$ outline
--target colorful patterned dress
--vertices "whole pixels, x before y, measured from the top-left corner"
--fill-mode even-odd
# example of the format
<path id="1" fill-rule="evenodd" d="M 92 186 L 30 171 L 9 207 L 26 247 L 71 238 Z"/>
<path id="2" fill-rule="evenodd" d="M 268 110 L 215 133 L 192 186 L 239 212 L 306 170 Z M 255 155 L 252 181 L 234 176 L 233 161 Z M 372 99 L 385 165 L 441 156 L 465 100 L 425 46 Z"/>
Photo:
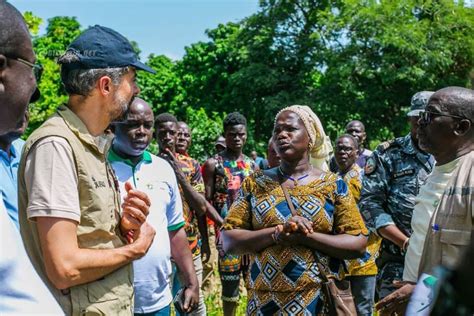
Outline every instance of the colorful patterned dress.
<path id="1" fill-rule="evenodd" d="M 323 254 L 304 246 L 287 247 L 277 244 L 267 248 L 252 256 L 249 275 L 247 279 L 248 297 L 247 315 L 272 315 L 278 313 L 285 315 L 313 315 L 322 313 L 325 309 L 324 299 L 321 290 L 321 279 L 315 260 L 315 253 L 319 256 L 321 261 L 333 271 L 338 271 L 342 265 L 340 260 L 333 259 Z M 367 230 L 355 203 L 345 182 L 332 173 L 324 173 L 321 177 L 306 185 L 302 185 L 288 190 L 298 215 L 306 217 L 314 223 L 313 227 L 316 232 L 330 234 L 349 234 L 354 235 L 367 234 Z M 232 206 L 224 224 L 226 230 L 236 229 L 257 230 L 283 224 L 292 216 L 289 208 L 279 183 L 259 171 L 244 181 L 239 197 Z"/>
<path id="2" fill-rule="evenodd" d="M 200 236 L 198 227 L 197 218 L 195 211 L 191 209 L 189 205 L 184 198 L 181 186 L 180 187 L 180 191 L 182 199 L 183 209 L 183 213 L 185 220 L 185 229 L 190 249 L 194 258 L 201 253 Z M 204 194 L 204 184 L 200 169 L 199 162 L 189 156 L 176 153 L 176 157 L 179 163 L 178 166 L 184 174 L 188 182 L 189 182 L 196 192 Z"/>
<path id="3" fill-rule="evenodd" d="M 223 219 L 225 219 L 232 204 L 237 197 L 242 183 L 246 177 L 253 173 L 256 168 L 255 162 L 250 158 L 244 155 L 243 158 L 236 161 L 227 160 L 217 154 L 214 158 L 216 160 L 215 183 L 215 191 L 212 203 Z M 241 256 L 219 253 L 219 270 L 223 287 L 223 292 L 222 299 L 228 301 L 235 302 L 239 300 L 239 296 L 238 285 L 240 280 L 241 268 Z"/>
<path id="4" fill-rule="evenodd" d="M 381 238 L 373 232 L 370 232 L 366 250 L 362 257 L 357 259 L 347 260 L 345 261 L 350 275 L 355 276 L 373 276 L 377 274 L 376 258 L 377 258 L 381 242 Z M 363 170 L 355 163 L 352 168 L 345 174 L 338 173 L 347 184 L 356 202 L 359 202 L 362 185 L 362 178 Z"/>

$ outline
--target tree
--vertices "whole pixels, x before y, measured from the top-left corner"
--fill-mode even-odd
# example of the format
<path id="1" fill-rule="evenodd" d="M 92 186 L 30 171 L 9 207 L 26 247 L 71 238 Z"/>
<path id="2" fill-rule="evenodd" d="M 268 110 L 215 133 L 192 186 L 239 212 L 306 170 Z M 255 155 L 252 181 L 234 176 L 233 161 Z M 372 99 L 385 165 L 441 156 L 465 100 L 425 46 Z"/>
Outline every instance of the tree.
<path id="1" fill-rule="evenodd" d="M 34 36 L 33 41 L 34 49 L 39 63 L 42 64 L 44 70 L 41 80 L 38 84 L 38 87 L 41 92 L 41 98 L 30 107 L 30 118 L 29 125 L 24 137 L 27 137 L 33 130 L 37 128 L 51 115 L 55 112 L 57 107 L 66 102 L 67 97 L 62 88 L 60 77 L 60 70 L 59 66 L 56 62 L 57 57 L 64 53 L 67 47 L 81 32 L 80 25 L 74 17 L 55 17 L 48 20 L 48 26 L 46 30 L 46 34 L 42 36 Z M 26 12 L 25 17 L 28 26 L 34 35 L 39 26 L 42 21 L 30 13 Z"/>
<path id="2" fill-rule="evenodd" d="M 207 31 L 210 41 L 196 43 L 186 49 L 186 54 L 179 63 L 185 96 L 191 106 L 204 107 L 208 110 L 242 112 L 251 122 L 250 140 L 257 139 L 259 144 L 264 144 L 270 135 L 275 114 L 282 107 L 293 104 L 308 104 L 320 117 L 329 135 L 333 138 L 342 131 L 346 123 L 353 118 L 365 121 L 370 139 L 382 140 L 407 133 L 405 114 L 412 95 L 417 91 L 429 89 L 434 90 L 447 85 L 467 86 L 469 73 L 474 67 L 473 8 L 465 6 L 463 2 L 439 1 L 426 1 L 421 4 L 416 0 L 392 1 L 326 1 L 306 0 L 284 1 L 261 1 L 260 11 L 238 23 L 229 23 Z"/>
<path id="3" fill-rule="evenodd" d="M 36 36 L 38 34 L 39 30 L 39 26 L 42 24 L 43 20 L 39 17 L 35 16 L 32 12 L 28 11 L 27 10 L 24 14 L 24 18 L 28 28 L 30 32 L 33 36 Z"/>
<path id="4" fill-rule="evenodd" d="M 422 90 L 435 90 L 448 85 L 467 86 L 469 72 L 474 66 L 474 10 L 464 6 L 462 2 L 457 4 L 450 1 L 423 1 L 404 1 L 345 1 L 338 6 L 328 22 L 330 47 L 324 57 L 325 70 L 321 79 L 321 86 L 316 91 L 315 97 L 317 105 L 326 123 L 338 130 L 350 119 L 358 118 L 365 122 L 368 130 L 368 135 L 378 140 L 402 135 L 408 131 L 405 114 L 413 94 Z"/>
<path id="5" fill-rule="evenodd" d="M 213 112 L 208 116 L 204 108 L 194 109 L 189 106 L 186 110 L 185 120 L 192 131 L 192 144 L 190 150 L 189 149 L 190 156 L 196 159 L 202 163 L 208 158 L 214 154 L 215 154 L 215 149 L 214 145 L 219 135 L 222 135 L 223 124 L 223 120 L 226 114 L 224 113 Z"/>
<path id="6" fill-rule="evenodd" d="M 166 112 L 183 115 L 186 113 L 185 110 L 184 91 L 181 85 L 181 81 L 176 71 L 176 64 L 164 55 L 152 55 L 148 57 L 147 65 L 154 69 L 158 73 L 154 74 L 146 72 L 138 72 L 138 84 L 141 89 L 140 96 L 142 98 L 150 104 L 155 114 Z"/>
<path id="7" fill-rule="evenodd" d="M 424 1 L 414 0 L 391 1 L 387 0 L 341 0 L 337 1 L 317 0 L 260 0 L 260 11 L 236 23 L 219 24 L 216 28 L 205 31 L 210 40 L 189 45 L 183 59 L 175 62 L 164 56 L 150 55 L 147 62 L 158 74 L 139 73 L 138 79 L 142 97 L 151 104 L 155 113 L 167 111 L 192 120 L 198 135 L 203 131 L 213 136 L 220 116 L 212 113 L 227 113 L 238 111 L 247 117 L 249 125 L 248 149 L 255 149 L 263 153 L 271 133 L 275 116 L 281 108 L 293 104 L 305 104 L 311 106 L 320 117 L 328 134 L 333 140 L 349 120 L 359 119 L 365 122 L 369 138 L 374 142 L 405 134 L 408 130 L 405 116 L 412 94 L 422 90 L 435 90 L 448 85 L 470 86 L 474 70 L 474 8 L 467 6 L 463 1 L 431 0 Z M 35 37 L 34 44 L 39 58 L 45 65 L 45 75 L 40 85 L 43 96 L 33 109 L 29 131 L 35 128 L 66 99 L 60 87 L 59 70 L 53 59 L 80 33 L 80 26 L 74 18 L 57 17 L 49 20 L 46 36 Z M 31 30 L 37 31 L 41 20 L 28 13 L 25 17 Z M 210 153 L 211 138 L 206 138 L 208 144 L 196 149 L 195 154 L 202 158 Z"/>

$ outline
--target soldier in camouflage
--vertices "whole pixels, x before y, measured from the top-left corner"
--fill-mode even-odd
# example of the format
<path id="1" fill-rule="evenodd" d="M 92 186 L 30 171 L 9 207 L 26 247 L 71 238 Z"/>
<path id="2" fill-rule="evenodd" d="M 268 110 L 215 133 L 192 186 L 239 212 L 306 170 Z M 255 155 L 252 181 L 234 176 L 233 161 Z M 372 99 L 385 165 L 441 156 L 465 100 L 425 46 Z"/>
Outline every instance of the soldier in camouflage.
<path id="1" fill-rule="evenodd" d="M 379 271 L 377 277 L 377 291 L 379 298 L 383 298 L 397 288 L 392 283 L 396 280 L 402 280 L 404 261 L 404 254 L 409 242 L 409 238 L 412 232 L 411 225 L 411 219 L 414 206 L 414 200 L 421 186 L 431 172 L 434 164 L 434 157 L 418 149 L 416 130 L 419 113 L 422 112 L 433 92 L 424 91 L 415 94 L 411 101 L 411 108 L 408 114 L 411 130 L 408 135 L 380 144 L 367 161 L 359 206 L 368 228 L 380 235 L 383 239 L 377 264 Z"/>

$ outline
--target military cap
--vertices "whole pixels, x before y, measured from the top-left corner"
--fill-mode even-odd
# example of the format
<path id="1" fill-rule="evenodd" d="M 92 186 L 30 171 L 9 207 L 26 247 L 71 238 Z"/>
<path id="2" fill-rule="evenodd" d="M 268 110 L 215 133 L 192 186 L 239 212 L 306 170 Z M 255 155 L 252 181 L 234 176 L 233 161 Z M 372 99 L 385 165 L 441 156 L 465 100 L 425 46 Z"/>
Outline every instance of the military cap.
<path id="1" fill-rule="evenodd" d="M 434 92 L 430 91 L 422 91 L 417 93 L 412 97 L 411 102 L 410 110 L 407 114 L 408 117 L 418 117 L 421 112 L 423 112 L 428 103 L 429 99 Z"/>

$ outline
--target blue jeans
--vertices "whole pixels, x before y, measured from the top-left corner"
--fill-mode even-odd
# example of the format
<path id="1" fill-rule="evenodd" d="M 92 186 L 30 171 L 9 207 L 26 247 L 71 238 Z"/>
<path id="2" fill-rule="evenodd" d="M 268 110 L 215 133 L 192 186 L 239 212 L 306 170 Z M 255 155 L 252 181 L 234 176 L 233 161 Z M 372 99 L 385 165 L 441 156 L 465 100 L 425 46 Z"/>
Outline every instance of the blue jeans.
<path id="1" fill-rule="evenodd" d="M 171 310 L 171 306 L 169 305 L 167 306 L 154 312 L 148 313 L 134 313 L 135 316 L 170 316 Z"/>
<path id="2" fill-rule="evenodd" d="M 356 307 L 358 316 L 371 316 L 373 313 L 374 299 L 376 283 L 376 275 L 372 276 L 351 276 L 347 278 L 350 281 L 352 293 Z"/>

